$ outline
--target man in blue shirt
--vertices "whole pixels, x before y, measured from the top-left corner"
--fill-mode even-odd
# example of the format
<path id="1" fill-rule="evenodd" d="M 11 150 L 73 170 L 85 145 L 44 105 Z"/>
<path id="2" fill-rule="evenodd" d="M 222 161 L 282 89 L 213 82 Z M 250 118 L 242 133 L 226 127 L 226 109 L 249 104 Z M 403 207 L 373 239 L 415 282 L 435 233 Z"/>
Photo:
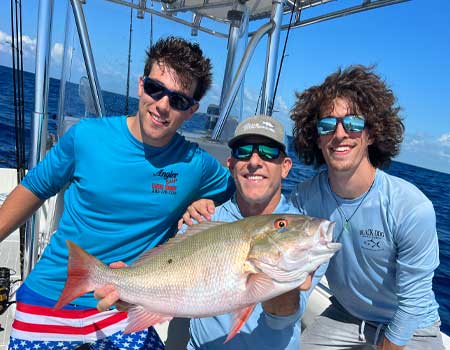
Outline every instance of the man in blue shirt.
<path id="1" fill-rule="evenodd" d="M 281 180 L 286 178 L 292 166 L 292 160 L 287 156 L 284 141 L 284 128 L 278 121 L 271 117 L 259 115 L 246 119 L 237 126 L 235 136 L 228 142 L 232 152 L 227 162 L 236 184 L 236 193 L 234 197 L 215 209 L 215 213 L 209 219 L 216 221 L 232 222 L 248 216 L 275 213 L 300 213 L 281 193 Z M 238 333 L 228 342 L 224 344 L 233 323 L 233 314 L 228 314 L 204 318 L 198 318 L 190 320 L 190 337 L 187 348 L 191 350 L 196 349 L 224 349 L 242 350 L 247 349 L 270 350 L 283 349 L 298 350 L 301 328 L 299 320 L 305 308 L 306 298 L 296 289 L 258 305 Z M 106 310 L 120 297 L 110 286 L 96 290 L 96 296 L 103 298 L 99 303 L 99 309 Z M 311 275 L 300 287 L 300 290 L 308 290 L 311 284 Z M 192 204 L 203 208 L 208 205 L 207 200 L 202 200 Z M 208 204 L 214 206 L 213 202 Z"/>
<path id="2" fill-rule="evenodd" d="M 149 51 L 143 75 L 138 82 L 139 110 L 135 116 L 84 119 L 72 127 L 14 190 L 0 209 L 0 242 L 10 234 L 48 198 L 57 193 L 68 184 L 64 197 L 64 210 L 57 229 L 37 264 L 17 293 L 17 309 L 10 342 L 10 349 L 20 348 L 73 349 L 84 343 L 90 343 L 90 348 L 116 349 L 128 346 L 134 349 L 162 349 L 163 345 L 152 328 L 124 336 L 123 331 L 127 324 L 127 314 L 116 310 L 100 313 L 95 309 L 96 301 L 91 293 L 82 296 L 62 310 L 53 309 L 66 281 L 68 253 L 65 240 L 70 239 L 107 264 L 119 260 L 129 264 L 144 252 L 165 241 L 175 233 L 178 219 L 193 200 L 208 197 L 223 203 L 234 193 L 234 185 L 228 170 L 196 144 L 187 141 L 177 131 L 184 121 L 190 118 L 199 106 L 199 101 L 211 85 L 211 65 L 197 44 L 191 44 L 182 39 L 170 37 L 158 41 Z"/>
<path id="3" fill-rule="evenodd" d="M 336 222 L 334 240 L 342 243 L 342 249 L 330 260 L 326 275 L 333 295 L 330 306 L 302 335 L 302 348 L 306 350 L 319 349 L 386 349 L 431 350 L 443 349 L 438 308 L 432 288 L 433 274 L 439 263 L 439 255 L 435 213 L 431 202 L 414 185 L 380 170 L 398 153 L 404 129 L 393 93 L 371 69 L 363 66 L 351 66 L 327 77 L 323 84 L 314 86 L 299 94 L 291 118 L 295 121 L 294 134 L 296 152 L 305 164 L 326 165 L 315 177 L 298 185 L 292 195 L 293 203 L 308 215 L 327 218 Z"/>

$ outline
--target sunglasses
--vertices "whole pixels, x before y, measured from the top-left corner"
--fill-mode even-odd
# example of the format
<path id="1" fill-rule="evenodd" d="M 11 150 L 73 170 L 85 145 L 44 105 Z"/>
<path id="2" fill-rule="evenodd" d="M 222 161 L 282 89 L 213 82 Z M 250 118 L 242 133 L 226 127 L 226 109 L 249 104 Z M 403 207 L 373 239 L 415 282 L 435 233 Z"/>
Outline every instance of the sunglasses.
<path id="1" fill-rule="evenodd" d="M 193 98 L 185 95 L 179 92 L 173 91 L 167 88 L 163 85 L 157 81 L 150 78 L 147 75 L 143 80 L 143 86 L 145 93 L 153 98 L 153 99 L 158 100 L 167 95 L 169 99 L 169 105 L 176 110 L 185 111 L 197 103 L 197 101 Z"/>
<path id="2" fill-rule="evenodd" d="M 364 116 L 356 115 L 347 115 L 346 117 L 340 118 L 329 116 L 319 119 L 317 125 L 317 130 L 319 135 L 326 135 L 333 134 L 337 127 L 338 123 L 341 123 L 346 132 L 350 133 L 351 132 L 355 133 L 359 133 L 363 131 L 365 127 L 365 121 Z"/>
<path id="3" fill-rule="evenodd" d="M 279 147 L 275 146 L 271 146 L 260 144 L 245 144 L 241 145 L 232 147 L 232 156 L 239 160 L 247 160 L 251 158 L 252 154 L 256 151 L 260 158 L 264 160 L 273 160 L 277 159 L 282 151 Z"/>

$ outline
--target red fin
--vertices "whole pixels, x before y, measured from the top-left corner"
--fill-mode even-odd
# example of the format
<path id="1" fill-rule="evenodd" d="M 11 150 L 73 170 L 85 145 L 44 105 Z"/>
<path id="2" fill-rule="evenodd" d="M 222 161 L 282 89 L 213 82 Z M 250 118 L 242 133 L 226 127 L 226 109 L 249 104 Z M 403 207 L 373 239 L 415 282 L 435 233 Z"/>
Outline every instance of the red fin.
<path id="1" fill-rule="evenodd" d="M 239 310 L 234 313 L 234 317 L 230 332 L 229 332 L 228 336 L 224 342 L 224 344 L 226 343 L 234 337 L 239 331 L 245 323 L 250 316 L 255 306 L 255 304 L 253 304 L 249 306 Z"/>
<path id="2" fill-rule="evenodd" d="M 92 282 L 91 275 L 95 267 L 99 265 L 103 265 L 99 260 L 85 251 L 81 247 L 68 240 L 66 241 L 69 250 L 68 269 L 68 276 L 63 290 L 54 308 L 59 309 L 73 300 L 82 295 L 95 289 L 96 285 Z"/>
<path id="3" fill-rule="evenodd" d="M 133 306 L 128 310 L 128 320 L 129 322 L 127 326 L 124 331 L 124 335 L 125 334 L 136 332 L 143 330 L 158 323 L 160 323 L 171 320 L 174 317 L 165 315 L 157 314 L 146 310 L 140 306 Z"/>

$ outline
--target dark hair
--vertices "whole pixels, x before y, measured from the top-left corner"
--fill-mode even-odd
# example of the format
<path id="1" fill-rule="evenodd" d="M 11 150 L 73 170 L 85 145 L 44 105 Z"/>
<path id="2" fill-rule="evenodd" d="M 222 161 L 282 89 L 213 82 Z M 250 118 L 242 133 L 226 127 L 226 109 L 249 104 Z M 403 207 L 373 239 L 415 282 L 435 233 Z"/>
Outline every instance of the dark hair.
<path id="1" fill-rule="evenodd" d="M 212 67 L 210 59 L 204 57 L 203 53 L 198 44 L 189 42 L 181 38 L 170 36 L 169 37 L 160 39 L 147 51 L 147 58 L 144 70 L 144 75 L 148 76 L 154 63 L 163 64 L 175 71 L 180 82 L 184 88 L 188 88 L 196 81 L 197 85 L 193 96 L 195 100 L 199 101 L 204 95 L 211 85 L 212 75 L 211 71 Z"/>
<path id="2" fill-rule="evenodd" d="M 396 101 L 394 94 L 380 77 L 373 72 L 373 66 L 367 67 L 360 65 L 352 65 L 343 70 L 340 69 L 326 78 L 323 84 L 309 88 L 302 93 L 296 93 L 297 100 L 291 112 L 291 118 L 295 123 L 293 131 L 295 149 L 300 159 L 303 159 L 304 163 L 309 165 L 313 164 L 317 167 L 325 163 L 322 153 L 317 144 L 318 134 L 316 127 L 317 121 L 323 112 L 332 108 L 333 100 L 338 97 L 347 99 L 352 107 L 352 113 L 364 115 L 366 121 L 366 125 L 369 135 L 373 142 L 368 148 L 369 160 L 374 167 L 382 167 L 388 165 L 393 157 L 399 153 L 400 145 L 403 140 L 404 125 L 399 115 L 400 107 L 394 105 Z"/>

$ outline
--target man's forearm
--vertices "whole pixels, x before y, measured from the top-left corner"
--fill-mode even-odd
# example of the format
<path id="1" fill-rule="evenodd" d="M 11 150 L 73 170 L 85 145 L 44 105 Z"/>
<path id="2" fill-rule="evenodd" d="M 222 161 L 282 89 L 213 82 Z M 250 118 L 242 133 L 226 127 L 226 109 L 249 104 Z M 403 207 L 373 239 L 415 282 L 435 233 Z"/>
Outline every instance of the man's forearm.
<path id="1" fill-rule="evenodd" d="M 43 201 L 22 185 L 18 185 L 10 194 L 5 201 L 0 209 L 0 243 L 5 239 L 42 205 L 44 201 Z"/>
<path id="2" fill-rule="evenodd" d="M 377 349 L 380 350 L 400 350 L 404 348 L 404 346 L 400 346 L 395 344 L 390 341 L 385 337 L 383 337 L 382 342 L 378 345 Z"/>

